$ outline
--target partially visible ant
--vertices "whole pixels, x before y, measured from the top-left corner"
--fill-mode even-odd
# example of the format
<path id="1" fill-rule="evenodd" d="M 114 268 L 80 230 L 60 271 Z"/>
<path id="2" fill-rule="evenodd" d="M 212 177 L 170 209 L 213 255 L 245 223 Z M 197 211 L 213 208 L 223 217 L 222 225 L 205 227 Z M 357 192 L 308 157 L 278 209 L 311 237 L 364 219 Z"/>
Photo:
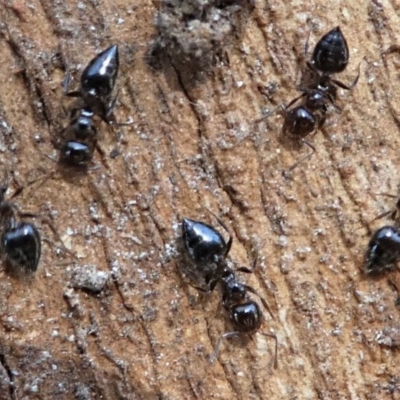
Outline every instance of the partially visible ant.
<path id="1" fill-rule="evenodd" d="M 16 208 L 13 203 L 5 200 L 5 194 L 8 188 L 8 178 L 0 186 L 0 232 L 1 238 L 0 247 L 0 251 L 6 263 L 12 268 L 17 268 L 22 269 L 28 272 L 36 272 L 41 254 L 41 241 L 38 229 L 31 223 L 18 220 Z M 15 197 L 20 191 L 16 191 L 11 199 Z M 29 214 L 22 214 L 19 216 L 29 216 Z"/>
<path id="2" fill-rule="evenodd" d="M 206 223 L 186 218 L 182 218 L 182 238 L 187 255 L 192 265 L 185 265 L 185 272 L 194 281 L 202 286 L 193 286 L 202 291 L 212 292 L 219 283 L 222 296 L 222 303 L 229 315 L 229 319 L 235 331 L 224 333 L 218 340 L 210 362 L 213 362 L 218 356 L 221 341 L 225 338 L 244 333 L 250 334 L 258 331 L 262 324 L 263 314 L 257 302 L 250 299 L 249 292 L 257 295 L 268 312 L 274 318 L 267 302 L 251 286 L 240 283 L 236 278 L 235 272 L 227 265 L 226 258 L 232 246 L 233 238 L 227 226 L 217 217 L 213 214 L 219 223 L 229 235 L 228 241 L 213 227 Z M 252 269 L 244 267 L 237 268 L 236 272 L 253 273 L 257 263 L 255 261 Z M 276 335 L 260 332 L 264 335 L 274 338 L 276 342 L 274 367 L 277 367 L 277 340 Z"/>
<path id="3" fill-rule="evenodd" d="M 374 220 L 390 215 L 395 224 L 392 225 L 387 225 L 380 228 L 374 232 L 368 244 L 366 253 L 364 270 L 366 274 L 379 274 L 385 271 L 393 268 L 396 263 L 400 260 L 400 199 L 397 201 L 395 210 L 383 213 Z"/>
<path id="4" fill-rule="evenodd" d="M 337 93 L 337 87 L 347 90 L 352 90 L 358 82 L 360 71 L 353 82 L 349 86 L 331 77 L 331 74 L 343 72 L 348 65 L 349 53 L 347 42 L 338 26 L 323 36 L 315 46 L 311 60 L 307 62 L 307 67 L 313 72 L 314 76 L 311 83 L 305 87 L 298 89 L 303 93 L 293 100 L 285 107 L 284 114 L 285 118 L 282 130 L 282 134 L 294 140 L 301 141 L 311 149 L 311 152 L 292 165 L 288 170 L 290 172 L 302 162 L 311 157 L 316 150 L 314 146 L 304 139 L 310 134 L 323 126 L 325 122 L 329 104 L 337 110 L 341 109 L 336 105 Z M 301 100 L 300 106 L 291 107 L 297 102 Z M 308 39 L 305 50 L 306 56 L 308 51 Z"/>
<path id="5" fill-rule="evenodd" d="M 233 331 L 227 332 L 221 335 L 218 340 L 210 360 L 212 362 L 218 357 L 220 345 L 223 339 L 242 334 L 250 334 L 258 332 L 275 340 L 275 345 L 274 368 L 277 368 L 277 359 L 278 343 L 277 336 L 271 333 L 259 332 L 263 319 L 263 314 L 257 302 L 251 299 L 247 292 L 255 294 L 260 298 L 264 306 L 273 319 L 273 315 L 266 301 L 251 286 L 240 283 L 236 278 L 235 273 L 230 267 L 225 266 L 221 279 L 219 280 L 222 296 L 222 303 L 228 314 L 229 320 L 233 327 Z M 242 267 L 238 271 L 249 273 L 253 272 L 256 265 L 256 260 L 252 270 Z"/>
<path id="6" fill-rule="evenodd" d="M 56 141 L 56 147 L 60 149 L 60 161 L 69 165 L 78 166 L 85 166 L 91 161 L 95 149 L 97 145 L 98 132 L 94 122 L 94 116 L 97 115 L 110 126 L 121 125 L 126 125 L 130 123 L 117 123 L 113 112 L 116 102 L 117 96 L 113 95 L 119 67 L 118 45 L 112 45 L 92 59 L 82 73 L 80 83 L 80 89 L 76 91 L 68 92 L 69 77 L 67 77 L 64 89 L 66 96 L 81 98 L 81 106 L 72 110 L 69 125 L 61 132 L 60 136 Z"/>
<path id="7" fill-rule="evenodd" d="M 207 292 L 212 292 L 220 279 L 225 265 L 225 259 L 230 251 L 233 239 L 231 234 L 224 222 L 214 215 L 219 223 L 229 235 L 228 241 L 212 226 L 203 222 L 185 218 L 182 219 L 182 236 L 183 242 L 189 261 L 185 267 L 185 274 L 193 281 L 201 287 L 195 286 L 199 290 Z"/>

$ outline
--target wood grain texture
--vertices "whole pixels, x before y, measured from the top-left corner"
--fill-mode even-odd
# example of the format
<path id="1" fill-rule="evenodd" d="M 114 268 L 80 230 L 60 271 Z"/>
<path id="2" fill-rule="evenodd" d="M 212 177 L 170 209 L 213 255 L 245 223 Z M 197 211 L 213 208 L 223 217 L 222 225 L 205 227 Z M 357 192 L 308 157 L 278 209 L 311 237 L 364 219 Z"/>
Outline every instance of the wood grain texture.
<path id="1" fill-rule="evenodd" d="M 169 54 L 163 56 L 157 69 L 149 61 L 149 52 L 158 34 L 153 23 L 161 2 L 117 0 L 113 1 L 4 0 L 0 5 L 0 159 L 2 167 L 14 172 L 21 185 L 54 171 L 49 178 L 27 186 L 15 200 L 21 210 L 53 216 L 52 222 L 64 243 L 78 258 L 67 255 L 46 223 L 37 222 L 44 240 L 42 259 L 35 277 L 14 277 L 0 270 L 0 399 L 324 399 L 400 399 L 399 310 L 395 303 L 397 295 L 387 278 L 397 280 L 395 273 L 373 280 L 360 272 L 370 232 L 389 221 L 369 221 L 394 206 L 395 200 L 378 193 L 398 194 L 400 97 L 399 90 L 400 36 L 399 2 L 395 1 L 295 1 L 289 2 L 256 0 L 254 8 L 216 57 L 216 64 L 194 77 Z M 248 267 L 257 255 L 260 263 L 256 273 L 242 278 L 268 300 L 276 317 L 273 321 L 267 315 L 262 330 L 276 332 L 279 342 L 279 368 L 273 369 L 273 342 L 258 333 L 248 340 L 225 341 L 217 362 L 211 364 L 207 361 L 220 334 L 230 329 L 221 308 L 218 290 L 204 297 L 182 280 L 177 267 L 180 259 L 177 247 L 180 231 L 179 221 L 182 216 L 213 222 L 207 208 L 222 217 L 235 235 L 230 258 Z M 349 44 L 351 62 L 339 79 L 351 83 L 361 62 L 360 82 L 352 92 L 340 92 L 341 113 L 330 112 L 326 125 L 310 139 L 318 153 L 294 171 L 290 180 L 281 173 L 307 152 L 279 139 L 283 119 L 277 114 L 255 124 L 267 111 L 294 98 L 308 33 L 312 47 L 320 36 L 339 24 Z M 120 122 L 131 118 L 134 124 L 119 129 L 117 134 L 101 124 L 100 153 L 95 154 L 93 167 L 84 175 L 59 167 L 45 155 L 58 157 L 50 141 L 68 121 L 65 111 L 71 103 L 63 97 L 61 84 L 68 67 L 77 86 L 80 71 L 95 54 L 115 42 L 120 48 L 119 102 L 115 113 Z M 80 290 L 74 277 L 91 266 L 109 275 L 106 287 L 98 293 Z M 114 159 L 108 155 L 117 148 L 121 154 Z"/>

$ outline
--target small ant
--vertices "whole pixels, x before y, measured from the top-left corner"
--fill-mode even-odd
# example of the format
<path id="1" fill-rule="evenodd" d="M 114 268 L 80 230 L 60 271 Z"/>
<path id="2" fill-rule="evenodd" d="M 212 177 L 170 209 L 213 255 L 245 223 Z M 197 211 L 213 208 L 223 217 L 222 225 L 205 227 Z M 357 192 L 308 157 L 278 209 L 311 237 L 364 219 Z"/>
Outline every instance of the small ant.
<path id="1" fill-rule="evenodd" d="M 358 83 L 360 71 L 352 84 L 348 86 L 337 80 L 332 78 L 331 74 L 343 72 L 347 66 L 349 58 L 349 52 L 347 42 L 340 29 L 340 27 L 336 27 L 323 36 L 315 46 L 311 60 L 306 63 L 308 68 L 314 73 L 315 77 L 307 87 L 299 88 L 302 94 L 290 102 L 284 109 L 285 118 L 282 130 L 283 135 L 294 140 L 298 140 L 306 144 L 312 151 L 290 167 L 288 171 L 292 171 L 299 164 L 310 157 L 316 150 L 314 146 L 304 139 L 310 134 L 317 129 L 321 128 L 325 122 L 329 104 L 338 110 L 341 109 L 336 105 L 337 91 L 337 87 L 347 90 L 351 90 Z M 292 107 L 298 100 L 302 100 L 300 105 Z M 306 55 L 308 51 L 308 40 L 307 41 L 305 51 Z"/>
<path id="2" fill-rule="evenodd" d="M 61 133 L 60 138 L 58 138 L 56 145 L 60 150 L 60 161 L 67 164 L 75 166 L 86 166 L 91 160 L 97 144 L 98 131 L 94 123 L 94 116 L 97 115 L 105 122 L 109 125 L 126 125 L 127 123 L 117 123 L 113 112 L 117 97 L 113 97 L 113 93 L 118 73 L 119 65 L 118 45 L 112 45 L 91 60 L 81 75 L 80 90 L 69 92 L 67 90 L 69 79 L 66 79 L 65 94 L 69 97 L 78 97 L 82 99 L 81 106 L 72 110 L 69 124 Z"/>
<path id="3" fill-rule="evenodd" d="M 8 179 L 0 187 L 0 236 L 1 234 L 0 250 L 5 260 L 11 267 L 24 269 L 30 272 L 36 272 L 41 254 L 41 241 L 39 231 L 33 224 L 25 222 L 18 221 L 15 206 L 10 202 L 5 200 L 5 196 L 8 186 Z M 17 191 L 11 198 L 15 197 L 20 191 Z M 29 214 L 24 215 L 29 216 Z"/>
<path id="4" fill-rule="evenodd" d="M 376 231 L 373 234 L 368 244 L 365 258 L 366 260 L 364 270 L 366 274 L 378 274 L 391 269 L 400 259 L 400 198 L 396 204 L 396 209 L 393 211 L 386 212 L 375 219 L 378 219 L 390 214 L 392 220 L 394 220 L 394 224 L 381 227 Z"/>
<path id="5" fill-rule="evenodd" d="M 223 271 L 224 261 L 230 251 L 233 239 L 229 230 L 222 220 L 213 215 L 229 235 L 228 241 L 213 227 L 206 223 L 186 218 L 182 218 L 182 235 L 183 243 L 191 265 L 185 266 L 185 273 L 194 281 L 198 282 L 206 288 L 196 286 L 200 291 L 212 292 L 220 279 Z"/>
<path id="6" fill-rule="evenodd" d="M 182 236 L 187 255 L 195 268 L 186 267 L 185 273 L 188 273 L 191 278 L 197 282 L 201 281 L 206 288 L 195 287 L 202 291 L 212 292 L 218 283 L 220 287 L 222 296 L 222 304 L 229 314 L 229 319 L 235 330 L 224 334 L 218 339 L 211 361 L 217 358 L 221 341 L 225 338 L 244 333 L 250 334 L 259 330 L 263 319 L 263 314 L 258 304 L 249 298 L 249 292 L 259 296 L 262 303 L 273 319 L 273 315 L 267 302 L 251 286 L 243 284 L 237 281 L 235 273 L 225 262 L 232 245 L 233 238 L 225 223 L 213 214 L 219 223 L 229 235 L 228 241 L 211 225 L 186 218 L 182 218 Z M 276 342 L 274 367 L 277 367 L 277 338 L 274 334 L 261 333 L 266 336 L 273 337 Z M 237 269 L 238 272 L 253 273 L 256 266 L 256 260 L 252 269 L 241 267 Z"/>

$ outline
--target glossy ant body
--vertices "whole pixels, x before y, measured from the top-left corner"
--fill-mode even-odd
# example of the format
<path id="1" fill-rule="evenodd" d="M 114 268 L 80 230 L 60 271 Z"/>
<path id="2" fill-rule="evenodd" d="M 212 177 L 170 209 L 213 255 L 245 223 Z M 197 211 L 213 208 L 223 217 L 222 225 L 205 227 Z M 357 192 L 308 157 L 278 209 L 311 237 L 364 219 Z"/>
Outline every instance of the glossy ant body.
<path id="1" fill-rule="evenodd" d="M 302 158 L 288 169 L 293 170 L 298 164 L 312 156 L 316 150 L 314 146 L 304 139 L 310 134 L 324 125 L 328 111 L 328 104 L 339 110 L 341 109 L 336 105 L 337 93 L 337 87 L 348 90 L 352 90 L 357 83 L 359 78 L 359 72 L 352 84 L 348 86 L 337 80 L 332 78 L 331 74 L 343 72 L 348 65 L 349 53 L 347 42 L 338 26 L 323 36 L 316 45 L 314 49 L 311 61 L 307 61 L 307 66 L 312 72 L 314 76 L 310 84 L 303 88 L 298 89 L 303 93 L 293 100 L 286 106 L 284 111 L 285 117 L 282 132 L 284 136 L 303 142 L 311 149 L 311 152 Z M 308 39 L 305 52 L 307 55 L 308 49 Z M 298 101 L 301 101 L 300 105 L 294 106 Z"/>
<path id="2" fill-rule="evenodd" d="M 383 217 L 389 214 L 394 221 L 394 225 L 387 225 L 380 228 L 374 232 L 368 244 L 365 258 L 366 260 L 364 270 L 366 274 L 378 274 L 391 269 L 400 259 L 400 200 L 398 200 L 396 204 L 396 209 L 393 211 L 385 213 L 378 217 L 379 218 Z"/>
<path id="3" fill-rule="evenodd" d="M 118 45 L 113 45 L 106 49 L 91 60 L 81 75 L 80 88 L 78 91 L 67 92 L 67 88 L 65 88 L 66 96 L 81 98 L 81 106 L 72 110 L 71 115 L 70 123 L 62 132 L 58 141 L 62 144 L 57 146 L 60 150 L 60 161 L 69 165 L 78 166 L 86 166 L 91 160 L 97 144 L 98 131 L 94 123 L 94 116 L 96 115 L 109 125 L 114 125 L 116 122 L 113 112 L 117 98 L 113 94 L 119 67 L 119 62 Z"/>
<path id="4" fill-rule="evenodd" d="M 0 232 L 1 238 L 0 247 L 0 251 L 9 267 L 23 269 L 29 272 L 36 272 L 41 254 L 41 241 L 38 229 L 32 224 L 18 220 L 15 206 L 10 202 L 5 200 L 5 194 L 8 187 L 7 181 L 0 186 Z M 15 197 L 18 191 L 11 197 Z"/>
<path id="5" fill-rule="evenodd" d="M 226 225 L 214 215 L 214 216 L 229 235 L 228 241 L 212 226 L 202 222 L 186 218 L 182 218 L 182 237 L 187 254 L 193 266 L 186 266 L 185 272 L 197 283 L 201 282 L 206 288 L 194 286 L 200 290 L 210 292 L 219 284 L 222 296 L 222 304 L 235 331 L 224 333 L 218 340 L 211 361 L 215 360 L 218 356 L 220 344 L 224 338 L 240 334 L 249 334 L 259 331 L 263 320 L 263 313 L 257 302 L 251 299 L 248 293 L 252 293 L 258 296 L 269 313 L 273 317 L 268 304 L 251 286 L 240 283 L 236 278 L 235 272 L 227 265 L 226 258 L 231 248 L 233 238 Z M 275 335 L 266 333 L 261 334 L 274 338 L 276 342 L 274 367 L 277 365 L 277 339 Z M 255 262 L 253 268 L 249 269 L 245 267 L 237 268 L 238 272 L 252 273 L 256 267 Z"/>

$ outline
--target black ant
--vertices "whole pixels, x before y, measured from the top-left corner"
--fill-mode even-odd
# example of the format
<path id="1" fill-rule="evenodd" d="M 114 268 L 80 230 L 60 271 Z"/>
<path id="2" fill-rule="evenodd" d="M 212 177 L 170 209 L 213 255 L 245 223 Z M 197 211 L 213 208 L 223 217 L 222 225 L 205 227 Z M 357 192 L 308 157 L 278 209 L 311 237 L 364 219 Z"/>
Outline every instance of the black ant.
<path id="1" fill-rule="evenodd" d="M 203 283 L 206 289 L 196 286 L 198 290 L 212 292 L 218 283 L 221 289 L 223 305 L 229 314 L 229 319 L 235 330 L 221 335 L 218 341 L 213 355 L 211 358 L 212 362 L 217 357 L 222 339 L 242 333 L 252 333 L 258 331 L 263 319 L 263 314 L 258 304 L 249 298 L 248 291 L 258 296 L 273 319 L 273 315 L 267 302 L 250 286 L 238 282 L 234 271 L 226 264 L 226 258 L 231 248 L 233 238 L 227 226 L 217 217 L 213 214 L 219 223 L 229 235 L 228 241 L 213 227 L 206 223 L 185 218 L 182 219 L 182 237 L 186 252 L 193 266 L 186 266 L 185 271 L 192 280 Z M 240 272 L 252 273 L 256 265 L 256 261 L 251 269 L 242 266 L 236 270 Z M 272 337 L 276 340 L 275 359 L 274 365 L 277 366 L 277 339 L 274 334 L 262 333 L 266 336 Z"/>
<path id="2" fill-rule="evenodd" d="M 218 356 L 219 350 L 222 340 L 226 338 L 242 334 L 251 334 L 259 331 L 263 320 L 263 314 L 257 302 L 251 299 L 247 293 L 250 292 L 259 296 L 262 302 L 264 306 L 273 318 L 273 316 L 267 303 L 263 298 L 258 295 L 255 289 L 250 286 L 241 283 L 237 281 L 234 271 L 230 267 L 225 266 L 222 276 L 219 282 L 222 294 L 222 303 L 228 314 L 230 322 L 235 330 L 222 334 L 218 340 L 210 360 L 212 363 Z M 277 355 L 278 341 L 276 335 L 271 333 L 260 332 L 262 335 L 275 339 L 275 345 L 274 368 L 277 368 Z M 256 262 L 255 262 L 252 271 L 244 267 L 238 269 L 238 271 L 249 273 L 253 272 Z"/>
<path id="3" fill-rule="evenodd" d="M 348 86 L 337 80 L 332 78 L 331 74 L 343 72 L 347 66 L 349 58 L 349 52 L 347 42 L 340 29 L 340 27 L 336 27 L 323 36 L 318 42 L 314 49 L 311 61 L 307 61 L 307 66 L 315 75 L 311 83 L 306 87 L 298 89 L 303 93 L 290 102 L 285 108 L 285 118 L 282 130 L 283 135 L 302 142 L 311 148 L 311 152 L 302 158 L 289 168 L 291 172 L 296 166 L 313 155 L 316 150 L 314 146 L 304 139 L 310 134 L 317 129 L 321 128 L 325 122 L 329 104 L 338 110 L 341 109 L 336 105 L 337 91 L 337 87 L 348 90 L 352 90 L 358 82 L 360 71 L 352 84 Z M 302 100 L 301 104 L 295 107 L 291 107 L 300 100 Z M 307 55 L 308 49 L 308 40 L 307 40 L 305 52 Z"/>
<path id="4" fill-rule="evenodd" d="M 105 122 L 109 125 L 125 125 L 129 123 L 117 123 L 113 112 L 117 97 L 113 93 L 118 73 L 119 65 L 118 45 L 112 45 L 91 60 L 81 75 L 80 89 L 77 91 L 68 92 L 67 89 L 69 79 L 66 80 L 65 95 L 71 97 L 77 97 L 81 98 L 81 106 L 72 110 L 71 115 L 70 123 L 62 132 L 59 139 L 57 140 L 56 147 L 60 148 L 60 161 L 70 165 L 79 166 L 86 166 L 91 160 L 97 144 L 97 139 L 98 133 L 94 123 L 94 116 L 97 115 Z"/>
<path id="5" fill-rule="evenodd" d="M 222 274 L 224 265 L 224 261 L 230 251 L 233 239 L 226 225 L 218 218 L 214 215 L 219 223 L 229 235 L 228 241 L 213 227 L 206 223 L 186 218 L 182 218 L 182 237 L 184 246 L 189 259 L 189 265 L 185 265 L 185 273 L 192 280 L 203 286 L 196 289 L 208 292 L 213 291 Z"/>
<path id="6" fill-rule="evenodd" d="M 373 233 L 368 245 L 365 258 L 366 260 L 364 270 L 366 274 L 378 274 L 391 269 L 400 259 L 400 198 L 396 204 L 396 209 L 393 211 L 386 212 L 374 219 L 378 219 L 390 214 L 393 221 L 394 219 L 394 224 L 392 225 L 383 226 Z"/>
<path id="7" fill-rule="evenodd" d="M 10 267 L 23 269 L 34 273 L 37 269 L 41 253 L 41 241 L 39 231 L 33 224 L 17 220 L 17 213 L 14 205 L 10 202 L 5 200 L 5 194 L 8 187 L 7 179 L 0 187 L 0 233 L 1 237 L 0 250 L 6 262 Z M 15 197 L 20 191 L 17 191 L 11 198 Z M 29 217 L 29 214 L 24 215 Z"/>

